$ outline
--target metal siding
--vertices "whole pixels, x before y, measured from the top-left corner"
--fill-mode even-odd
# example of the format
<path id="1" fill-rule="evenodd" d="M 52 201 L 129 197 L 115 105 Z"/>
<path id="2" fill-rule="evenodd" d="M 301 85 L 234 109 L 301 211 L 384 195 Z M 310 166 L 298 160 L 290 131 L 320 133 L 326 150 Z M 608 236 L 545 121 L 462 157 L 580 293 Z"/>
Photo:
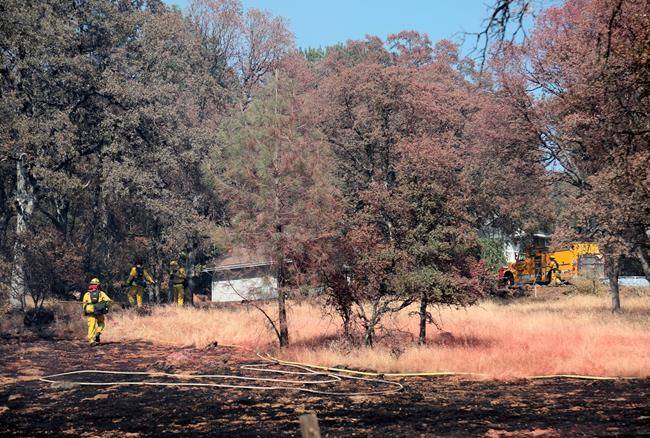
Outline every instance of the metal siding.
<path id="1" fill-rule="evenodd" d="M 623 276 L 619 278 L 619 285 L 638 287 L 650 287 L 650 283 L 645 277 L 641 276 Z"/>

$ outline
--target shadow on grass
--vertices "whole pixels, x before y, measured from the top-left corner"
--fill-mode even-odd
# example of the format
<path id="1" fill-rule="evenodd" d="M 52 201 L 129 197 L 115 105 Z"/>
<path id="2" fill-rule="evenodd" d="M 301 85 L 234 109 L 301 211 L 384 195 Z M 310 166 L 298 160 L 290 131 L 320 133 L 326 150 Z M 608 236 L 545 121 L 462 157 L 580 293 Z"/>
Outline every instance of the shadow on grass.
<path id="1" fill-rule="evenodd" d="M 568 317 L 572 317 L 578 315 L 584 315 L 610 317 L 615 318 L 613 317 L 628 319 L 650 319 L 650 308 L 636 309 L 626 309 L 623 301 L 621 313 L 617 314 L 612 313 L 611 309 L 606 306 L 597 307 L 589 306 L 579 306 L 567 308 L 559 308 L 547 307 L 531 308 L 522 310 L 522 314 L 553 314 L 564 315 Z"/>
<path id="2" fill-rule="evenodd" d="M 343 353 L 349 353 L 360 348 L 364 348 L 363 342 L 358 337 L 352 340 L 344 338 L 341 334 L 330 335 L 322 335 L 298 341 L 291 343 L 289 348 L 298 350 L 303 349 L 313 350 L 318 349 L 329 348 L 337 350 Z M 497 342 L 493 339 L 486 338 L 468 335 L 456 336 L 448 332 L 442 332 L 428 338 L 425 343 L 425 346 L 432 347 L 457 348 L 472 348 L 477 349 L 493 347 Z M 402 353 L 407 347 L 418 347 L 416 335 L 409 334 L 408 341 L 396 344 L 395 338 L 383 338 L 375 344 L 375 349 L 387 349 L 394 350 L 398 344 Z"/>
<path id="3" fill-rule="evenodd" d="M 447 332 L 441 332 L 432 339 L 425 345 L 452 348 L 489 348 L 497 343 L 492 339 L 482 338 L 475 336 L 468 335 L 460 336 L 455 336 L 451 333 Z"/>
<path id="4" fill-rule="evenodd" d="M 312 349 L 326 347 L 337 347 L 342 348 L 346 347 L 349 348 L 353 346 L 357 346 L 357 343 L 349 340 L 338 334 L 325 334 L 293 342 L 290 344 L 290 348 L 294 348 L 299 349 L 299 348 Z"/>

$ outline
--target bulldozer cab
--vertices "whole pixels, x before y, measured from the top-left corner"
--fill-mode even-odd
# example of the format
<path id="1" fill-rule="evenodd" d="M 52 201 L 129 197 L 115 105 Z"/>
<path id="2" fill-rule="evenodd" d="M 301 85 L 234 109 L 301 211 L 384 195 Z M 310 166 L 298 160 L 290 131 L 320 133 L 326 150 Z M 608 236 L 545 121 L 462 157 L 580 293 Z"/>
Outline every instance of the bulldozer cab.
<path id="1" fill-rule="evenodd" d="M 542 252 L 548 252 L 550 245 L 550 236 L 544 234 L 538 233 L 533 235 L 529 246 L 529 254 L 532 255 Z"/>

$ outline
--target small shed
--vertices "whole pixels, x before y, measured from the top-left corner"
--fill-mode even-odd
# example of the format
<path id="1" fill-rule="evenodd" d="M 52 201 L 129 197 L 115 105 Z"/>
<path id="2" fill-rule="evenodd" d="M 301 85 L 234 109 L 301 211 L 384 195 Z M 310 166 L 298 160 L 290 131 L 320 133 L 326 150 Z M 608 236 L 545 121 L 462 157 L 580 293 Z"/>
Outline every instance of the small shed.
<path id="1" fill-rule="evenodd" d="M 222 256 L 216 259 L 212 267 L 204 270 L 212 274 L 211 291 L 211 302 L 239 302 L 245 300 L 263 300 L 277 298 L 277 282 L 272 273 L 271 262 L 264 257 L 258 252 L 240 247 L 235 247 Z"/>

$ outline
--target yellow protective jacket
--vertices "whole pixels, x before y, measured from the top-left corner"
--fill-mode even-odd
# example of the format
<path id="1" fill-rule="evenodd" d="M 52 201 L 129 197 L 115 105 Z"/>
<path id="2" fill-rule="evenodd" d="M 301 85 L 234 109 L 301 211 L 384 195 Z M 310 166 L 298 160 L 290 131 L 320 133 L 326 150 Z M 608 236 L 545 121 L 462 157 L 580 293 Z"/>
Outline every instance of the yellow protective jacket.
<path id="1" fill-rule="evenodd" d="M 91 299 L 91 292 L 87 291 L 83 297 L 83 307 L 85 315 L 94 315 L 94 306 Z M 98 302 L 113 302 L 104 291 L 100 291 Z"/>
<path id="2" fill-rule="evenodd" d="M 146 269 L 143 267 L 141 267 L 142 276 L 138 276 L 138 269 L 135 265 L 131 269 L 130 274 L 126 283 L 130 285 L 141 286 L 146 286 L 146 283 L 152 284 L 154 283 L 153 279 Z"/>
<path id="3" fill-rule="evenodd" d="M 176 271 L 172 270 L 169 272 L 170 280 L 174 285 L 180 285 L 184 284 L 187 276 L 185 269 L 183 267 L 179 267 Z"/>

